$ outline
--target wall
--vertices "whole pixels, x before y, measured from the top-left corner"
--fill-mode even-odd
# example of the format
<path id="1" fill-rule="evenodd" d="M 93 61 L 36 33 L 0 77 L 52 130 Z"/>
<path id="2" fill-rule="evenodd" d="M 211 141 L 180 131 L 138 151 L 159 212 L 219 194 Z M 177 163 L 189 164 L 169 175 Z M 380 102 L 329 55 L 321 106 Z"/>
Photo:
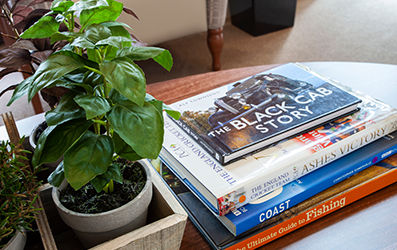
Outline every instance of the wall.
<path id="1" fill-rule="evenodd" d="M 154 45 L 166 41 L 174 39 L 199 32 L 207 31 L 206 6 L 206 1 L 204 0 L 199 1 L 195 0 L 120 0 L 127 7 L 133 10 L 140 20 L 139 22 L 133 17 L 125 13 L 120 16 L 119 21 L 126 23 L 135 31 L 131 32 L 136 35 L 141 40 L 150 45 Z"/>

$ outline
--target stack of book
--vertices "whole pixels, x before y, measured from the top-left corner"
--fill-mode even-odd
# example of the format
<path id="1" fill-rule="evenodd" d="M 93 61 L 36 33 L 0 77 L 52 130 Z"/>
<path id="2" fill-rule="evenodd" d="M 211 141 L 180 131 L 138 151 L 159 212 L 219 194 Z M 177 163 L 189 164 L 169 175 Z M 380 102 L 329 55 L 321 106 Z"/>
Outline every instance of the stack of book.
<path id="1" fill-rule="evenodd" d="M 180 202 L 186 209 L 192 220 L 215 249 L 238 249 L 259 247 L 271 241 L 343 207 L 393 182 L 397 176 L 393 155 L 397 149 L 397 110 L 381 102 L 330 79 L 322 76 L 299 64 L 290 63 L 170 105 L 174 109 L 180 111 L 183 116 L 177 121 L 165 115 L 165 132 L 163 148 L 160 154 L 161 164 L 159 170 Z"/>

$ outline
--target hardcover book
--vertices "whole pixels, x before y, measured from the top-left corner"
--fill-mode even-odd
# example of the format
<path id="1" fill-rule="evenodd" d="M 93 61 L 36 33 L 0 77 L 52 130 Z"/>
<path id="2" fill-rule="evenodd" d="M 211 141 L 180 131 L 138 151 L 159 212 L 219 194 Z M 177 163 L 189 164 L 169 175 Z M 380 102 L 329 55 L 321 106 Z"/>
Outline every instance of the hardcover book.
<path id="1" fill-rule="evenodd" d="M 169 163 L 178 174 L 197 195 L 202 195 L 202 199 L 213 212 L 221 216 L 226 214 L 309 173 L 378 139 L 396 130 L 397 126 L 397 110 L 381 102 L 361 94 L 360 111 L 319 127 L 313 130 L 260 151 L 225 166 L 221 165 L 181 128 L 165 116 L 165 130 L 163 148 L 159 155 L 165 162 Z"/>
<path id="2" fill-rule="evenodd" d="M 166 166 L 161 165 L 162 176 L 174 194 L 186 210 L 191 220 L 214 249 L 225 249 L 229 250 L 236 249 L 254 249 L 269 243 L 327 215 L 340 209 L 391 184 L 395 183 L 397 179 L 397 154 L 395 154 L 369 167 L 364 169 L 342 181 L 302 202 L 264 221 L 257 227 L 238 236 L 234 236 L 217 218 L 214 214 L 207 209 L 203 203 L 180 182 L 176 176 L 169 172 Z"/>
<path id="3" fill-rule="evenodd" d="M 394 132 L 347 155 L 329 164 L 282 187 L 247 204 L 224 216 L 216 216 L 233 235 L 239 235 L 249 230 L 253 230 L 259 227 L 266 221 L 324 190 L 344 180 L 390 156 L 397 152 L 397 131 Z M 174 179 L 186 186 L 186 183 L 174 173 Z M 168 165 L 167 161 L 163 163 L 172 171 L 172 165 Z M 203 196 L 198 194 L 198 198 L 201 197 Z"/>
<path id="4" fill-rule="evenodd" d="M 299 64 L 290 63 L 281 66 L 221 87 L 169 105 L 174 109 L 181 112 L 181 118 L 176 122 L 188 132 L 192 138 L 196 139 L 214 158 L 224 165 L 238 158 L 275 143 L 283 139 L 289 138 L 352 112 L 356 111 L 360 98 L 351 93 L 348 88 L 316 74 L 299 66 Z"/>

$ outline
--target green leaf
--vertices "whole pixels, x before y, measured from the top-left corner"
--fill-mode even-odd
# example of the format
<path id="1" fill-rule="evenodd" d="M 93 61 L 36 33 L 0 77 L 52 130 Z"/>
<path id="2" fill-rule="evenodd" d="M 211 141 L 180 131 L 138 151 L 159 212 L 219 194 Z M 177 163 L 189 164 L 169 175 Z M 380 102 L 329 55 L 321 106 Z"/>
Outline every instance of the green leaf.
<path id="1" fill-rule="evenodd" d="M 115 59 L 116 58 L 116 54 L 119 49 L 113 46 L 108 46 L 106 50 L 106 54 L 105 55 L 104 60 L 106 60 L 110 61 Z M 131 41 L 130 44 L 125 46 L 131 46 Z M 122 43 L 124 47 L 124 44 L 125 42 Z"/>
<path id="2" fill-rule="evenodd" d="M 115 151 L 119 156 L 129 160 L 132 161 L 134 161 L 139 160 L 143 158 L 134 151 L 131 146 L 126 143 L 116 132 L 114 132 L 112 137 L 114 141 L 115 147 Z"/>
<path id="3" fill-rule="evenodd" d="M 57 107 L 49 111 L 45 114 L 45 118 L 49 126 L 60 124 L 67 121 L 79 118 L 84 118 L 86 114 L 85 113 L 84 109 L 79 106 L 73 99 L 77 94 L 77 93 L 73 91 L 70 91 L 64 95 L 63 96 Z"/>
<path id="4" fill-rule="evenodd" d="M 53 186 L 58 187 L 60 186 L 65 178 L 64 171 L 64 165 L 62 160 L 55 170 L 51 173 L 47 179 L 50 185 L 51 184 Z"/>
<path id="5" fill-rule="evenodd" d="M 132 40 L 132 39 L 121 36 L 112 36 L 110 37 L 97 42 L 95 45 L 98 46 L 105 46 L 109 45 L 115 47 L 119 49 L 122 49 L 125 45 L 125 43 L 129 43 L 129 47 L 131 46 Z"/>
<path id="6" fill-rule="evenodd" d="M 98 135 L 88 131 L 64 154 L 64 168 L 65 176 L 70 185 L 76 190 L 77 190 L 99 175 L 105 173 L 112 161 L 114 150 L 113 141 L 111 137 L 104 135 Z"/>
<path id="7" fill-rule="evenodd" d="M 134 62 L 127 58 L 118 58 L 111 61 L 104 61 L 100 66 L 100 70 L 102 71 L 103 75 L 108 82 L 117 90 L 124 96 L 133 102 L 142 107 L 146 93 L 146 80 L 143 71 Z"/>
<path id="8" fill-rule="evenodd" d="M 84 133 L 92 124 L 92 121 L 88 121 L 84 118 L 82 119 L 77 119 L 68 121 L 58 125 L 52 126 L 47 127 L 42 134 L 39 139 L 33 156 L 32 162 L 33 166 L 38 166 L 44 163 L 54 162 L 60 158 Z"/>
<path id="9" fill-rule="evenodd" d="M 74 52 L 74 47 L 71 46 L 69 42 L 68 44 L 67 44 L 63 47 L 57 52 L 54 52 L 54 54 L 67 51 L 72 52 Z"/>
<path id="10" fill-rule="evenodd" d="M 162 53 L 152 59 L 155 61 L 168 71 L 170 71 L 173 65 L 173 59 L 170 52 L 168 50 L 164 50 Z"/>
<path id="11" fill-rule="evenodd" d="M 95 49 L 95 44 L 90 41 L 85 37 L 79 37 L 75 39 L 74 39 L 72 43 L 71 42 L 71 46 L 79 47 L 80 48 Z"/>
<path id="12" fill-rule="evenodd" d="M 167 112 L 170 116 L 176 120 L 178 120 L 179 119 L 181 114 L 180 113 L 179 111 L 174 110 L 170 107 L 162 102 L 161 101 L 162 105 L 161 109 L 158 108 L 160 113 L 162 113 L 163 110 Z M 154 105 L 155 102 L 161 102 L 157 100 L 154 97 L 147 93 L 145 98 L 145 102 L 146 101 Z"/>
<path id="13" fill-rule="evenodd" d="M 128 100 L 127 98 L 120 94 L 117 90 L 113 88 L 110 92 L 109 95 L 109 99 L 113 102 L 111 103 L 115 104 L 123 100 Z"/>
<path id="14" fill-rule="evenodd" d="M 162 147 L 164 131 L 163 125 L 164 127 L 162 116 L 154 106 L 147 102 L 141 107 L 130 101 L 126 100 L 127 101 L 122 101 L 115 105 L 109 114 L 108 119 L 114 130 L 126 143 L 130 145 L 137 154 L 145 158 L 153 159 L 157 157 Z"/>
<path id="15" fill-rule="evenodd" d="M 74 3 L 73 7 L 70 8 L 70 10 L 79 11 L 90 9 L 93 9 L 101 7 L 108 7 L 109 5 L 107 1 L 105 0 L 81 0 L 83 1 L 78 1 L 75 3 Z"/>
<path id="16" fill-rule="evenodd" d="M 54 0 L 51 5 L 51 10 L 55 12 L 64 12 L 68 10 L 74 4 L 73 1 L 59 0 Z"/>
<path id="17" fill-rule="evenodd" d="M 125 47 L 130 47 L 132 46 L 131 39 L 131 35 L 123 26 L 119 26 L 115 25 L 116 26 L 111 26 L 109 27 L 112 33 L 112 36 L 119 36 L 124 37 L 128 39 L 126 42 L 121 42 L 122 48 Z M 105 57 L 106 60 L 112 60 L 115 58 L 116 58 L 117 53 L 119 50 L 119 48 L 113 47 L 109 47 L 106 52 Z M 103 23 L 102 25 L 110 23 L 119 23 L 117 22 L 110 22 L 106 23 Z"/>
<path id="18" fill-rule="evenodd" d="M 77 69 L 82 68 L 88 63 L 92 68 L 92 62 L 72 52 L 68 51 L 61 51 L 51 55 L 48 59 L 41 63 L 35 74 L 33 76 L 32 83 L 29 88 L 28 97 L 29 102 L 36 93 L 42 89 L 51 85 L 54 81 L 63 76 Z"/>
<path id="19" fill-rule="evenodd" d="M 58 41 L 66 40 L 70 42 L 71 41 L 76 38 L 82 36 L 82 34 L 71 32 L 57 32 L 52 35 L 51 36 L 51 44 L 53 44 Z"/>
<path id="20" fill-rule="evenodd" d="M 161 54 L 165 49 L 154 47 L 131 47 L 129 48 L 124 48 L 118 52 L 117 56 L 120 57 L 127 57 L 134 61 L 136 61 L 147 60 L 155 57 Z"/>
<path id="21" fill-rule="evenodd" d="M 177 120 L 179 119 L 181 115 L 179 111 L 173 110 L 172 108 L 165 104 L 163 104 L 163 110 L 167 112 L 166 113 L 170 115 L 173 119 Z"/>
<path id="22" fill-rule="evenodd" d="M 89 93 L 89 94 L 93 93 L 93 88 L 91 85 L 91 83 L 87 83 L 85 82 L 85 78 L 87 73 L 94 73 L 90 71 L 84 70 L 86 72 L 82 72 L 80 68 L 79 70 L 74 71 L 60 78 L 54 82 L 55 85 L 59 87 L 64 87 L 79 93 Z"/>
<path id="23" fill-rule="evenodd" d="M 111 164 L 105 173 L 101 175 L 96 176 L 96 178 L 92 179 L 90 183 L 92 184 L 98 193 L 102 191 L 105 186 L 112 180 L 116 181 L 119 183 L 123 183 L 123 178 L 121 172 L 120 166 L 116 164 Z"/>
<path id="24" fill-rule="evenodd" d="M 30 77 L 22 81 L 15 89 L 11 98 L 7 104 L 7 106 L 10 106 L 14 101 L 27 94 L 28 94 L 29 90 L 29 88 L 31 85 L 33 80 L 33 76 Z"/>
<path id="25" fill-rule="evenodd" d="M 86 74 L 84 76 L 83 83 L 87 85 L 88 84 L 94 88 L 99 87 L 97 86 L 102 86 L 104 82 L 104 79 L 102 75 L 89 71 L 91 72 L 86 72 Z M 91 93 L 93 91 L 89 92 L 87 90 L 87 93 Z"/>
<path id="26" fill-rule="evenodd" d="M 156 107 L 160 114 L 161 112 L 162 114 L 163 106 L 163 102 L 156 99 L 152 96 L 150 94 L 146 93 L 145 100 L 146 101 L 150 103 L 151 104 Z"/>
<path id="27" fill-rule="evenodd" d="M 91 119 L 95 117 L 103 115 L 110 111 L 111 107 L 108 101 L 104 98 L 99 96 L 87 95 L 79 95 L 74 98 L 74 99 L 77 104 L 85 110 L 86 116 L 87 119 Z"/>
<path id="28" fill-rule="evenodd" d="M 111 29 L 114 28 L 122 26 L 126 27 L 132 30 L 133 30 L 130 26 L 125 23 L 116 21 L 111 21 L 107 22 L 104 22 L 100 24 L 103 25 Z M 114 35 L 117 35 L 115 34 L 111 33 Z M 129 36 L 130 38 L 130 35 L 128 32 Z"/>
<path id="29" fill-rule="evenodd" d="M 32 38 L 30 39 L 41 38 L 45 38 L 50 37 L 55 33 L 57 33 L 60 26 L 60 23 L 57 22 L 54 17 L 50 16 L 44 16 L 26 30 L 20 35 L 20 37 L 25 39 Z"/>
<path id="30" fill-rule="evenodd" d="M 173 63 L 173 60 L 171 55 L 169 51 L 161 48 L 153 47 L 126 47 L 128 48 L 124 48 L 118 52 L 117 56 L 120 57 L 127 57 L 134 61 L 147 60 L 151 58 L 161 65 L 162 66 L 167 70 L 170 71 L 172 67 Z"/>
<path id="31" fill-rule="evenodd" d="M 99 63 L 103 60 L 101 55 L 98 52 L 97 54 L 98 50 L 94 49 L 87 49 L 87 53 L 88 59 L 97 63 Z"/>
<path id="32" fill-rule="evenodd" d="M 82 68 L 71 72 L 63 76 L 67 81 L 75 83 L 82 83 L 84 80 L 85 75 L 87 74 L 87 70 L 83 68 Z"/>
<path id="33" fill-rule="evenodd" d="M 82 29 L 89 26 L 93 24 L 98 24 L 103 22 L 114 21 L 119 17 L 121 13 L 123 8 L 123 4 L 115 1 L 111 1 L 109 6 L 105 7 L 101 6 L 96 6 L 93 8 L 88 9 L 86 8 L 81 11 L 79 19 L 82 27 Z M 99 2 L 97 3 L 101 2 L 103 1 L 97 1 Z M 92 2 L 90 1 L 85 1 L 88 2 Z"/>
<path id="34" fill-rule="evenodd" d="M 93 43 L 95 44 L 96 43 L 101 40 L 106 39 L 112 35 L 111 31 L 108 27 L 98 24 L 93 24 L 87 29 L 85 33 L 85 37 Z"/>

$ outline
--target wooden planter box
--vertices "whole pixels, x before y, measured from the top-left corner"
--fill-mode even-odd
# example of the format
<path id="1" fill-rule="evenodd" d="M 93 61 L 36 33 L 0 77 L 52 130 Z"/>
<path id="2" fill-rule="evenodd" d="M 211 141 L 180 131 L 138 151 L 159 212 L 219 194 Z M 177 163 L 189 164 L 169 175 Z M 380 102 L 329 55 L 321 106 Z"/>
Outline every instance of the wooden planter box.
<path id="1" fill-rule="evenodd" d="M 148 222 L 145 226 L 114 239 L 91 248 L 92 250 L 139 249 L 179 249 L 183 236 L 187 218 L 187 215 L 185 211 L 172 194 L 157 172 L 151 167 L 153 183 L 153 197 L 149 207 L 148 218 Z M 75 250 L 84 249 L 70 227 L 65 224 L 59 216 L 51 197 L 52 188 L 49 184 L 45 184 L 40 188 L 39 193 L 45 212 L 45 218 L 39 223 L 48 223 L 44 221 L 47 219 L 51 231 L 46 230 L 40 231 L 43 243 L 45 249 L 60 249 L 71 249 Z"/>

